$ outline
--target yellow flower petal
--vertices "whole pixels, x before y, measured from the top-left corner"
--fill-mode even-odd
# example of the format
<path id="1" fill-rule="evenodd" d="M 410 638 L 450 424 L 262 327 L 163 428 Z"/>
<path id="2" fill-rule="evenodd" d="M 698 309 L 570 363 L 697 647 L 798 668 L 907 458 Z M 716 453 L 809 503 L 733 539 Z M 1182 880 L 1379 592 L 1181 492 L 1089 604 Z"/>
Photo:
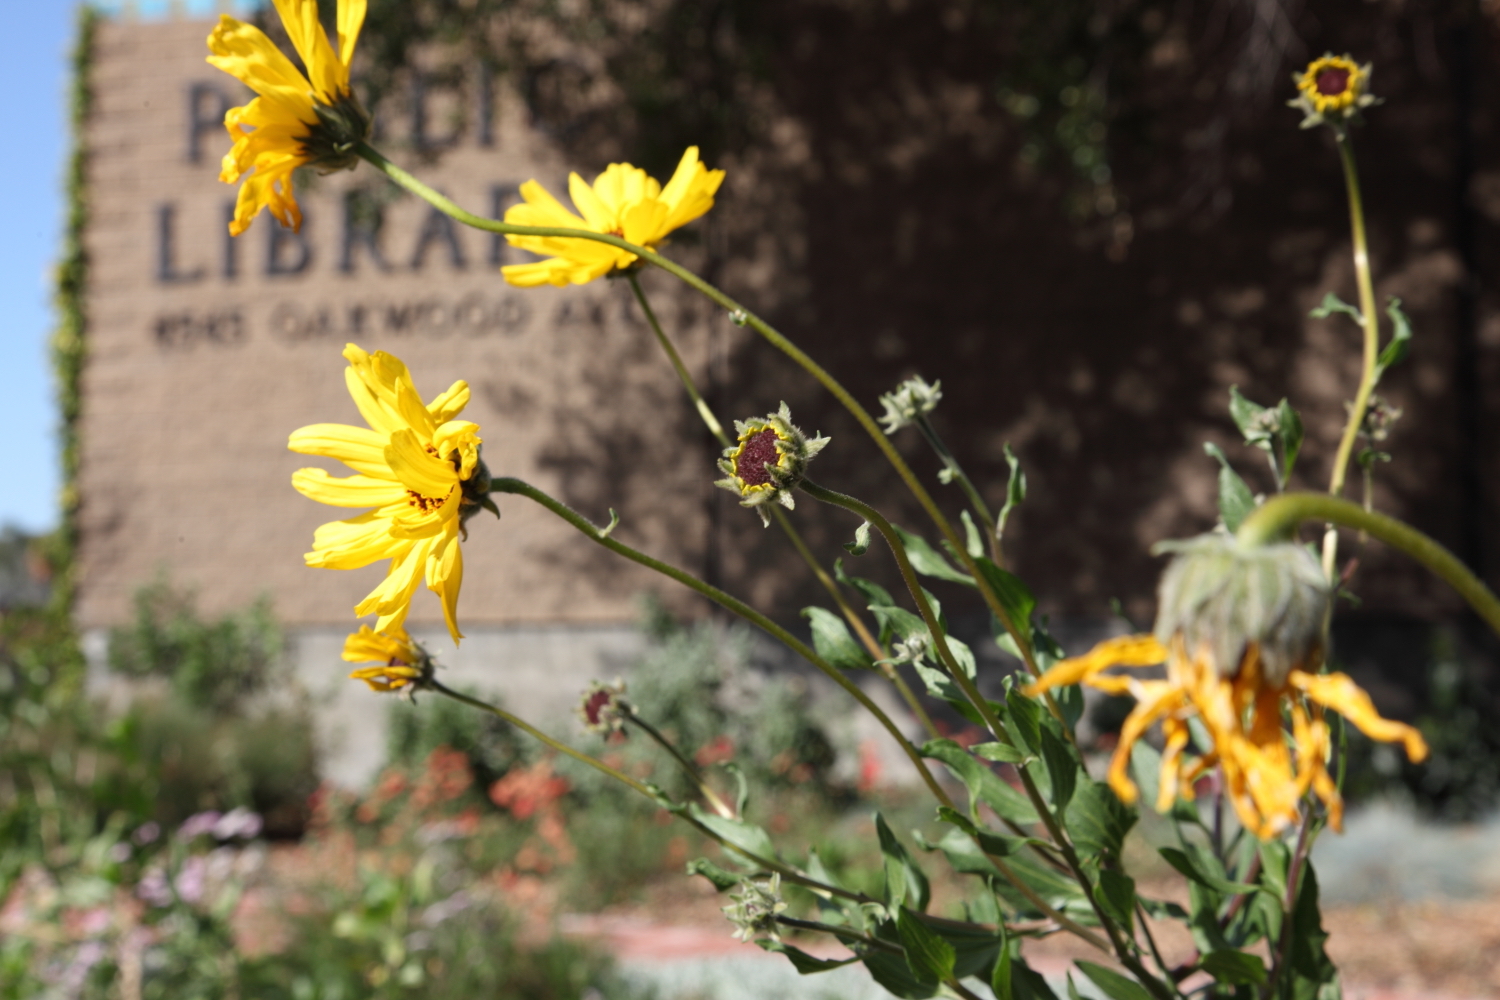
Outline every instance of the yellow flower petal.
<path id="1" fill-rule="evenodd" d="M 1295 669 L 1288 677 L 1288 683 L 1305 694 L 1310 701 L 1338 712 L 1370 738 L 1384 742 L 1402 742 L 1409 758 L 1414 762 L 1421 762 L 1428 754 L 1428 748 L 1422 735 L 1411 726 L 1380 717 L 1368 695 L 1348 676 L 1342 673 L 1315 675 Z"/>
<path id="2" fill-rule="evenodd" d="M 369 429 L 340 424 L 314 424 L 298 429 L 289 436 L 288 449 L 298 453 L 328 457 L 343 462 L 359 473 L 376 477 L 394 479 L 384 457 L 384 450 L 389 438 Z"/>
<path id="3" fill-rule="evenodd" d="M 389 531 L 389 518 L 375 511 L 344 520 L 326 523 L 315 530 L 313 550 L 304 556 L 307 565 L 318 568 L 347 569 L 358 569 L 385 558 L 391 558 L 411 545 L 410 541 L 393 538 Z"/>
<path id="4" fill-rule="evenodd" d="M 446 498 L 458 481 L 457 473 L 452 466 L 428 452 L 415 432 L 409 428 L 398 431 L 391 436 L 385 455 L 393 473 L 406 488 L 424 497 L 435 499 Z"/>
<path id="5" fill-rule="evenodd" d="M 1131 667 L 1159 664 L 1167 659 L 1167 651 L 1149 634 L 1117 637 L 1103 641 L 1082 656 L 1060 661 L 1035 682 L 1027 687 L 1024 693 L 1032 697 L 1051 688 L 1076 684 L 1103 670 L 1115 665 Z"/>
<path id="6" fill-rule="evenodd" d="M 332 477 L 325 469 L 305 468 L 295 471 L 292 480 L 294 488 L 310 499 L 333 506 L 348 507 L 363 507 L 382 506 L 406 500 L 407 491 L 399 482 L 359 475 L 341 478 Z"/>
<path id="7" fill-rule="evenodd" d="M 352 61 L 355 47 L 366 16 L 367 0 L 339 0 L 337 11 L 337 28 L 340 43 L 339 60 L 346 68 Z"/>

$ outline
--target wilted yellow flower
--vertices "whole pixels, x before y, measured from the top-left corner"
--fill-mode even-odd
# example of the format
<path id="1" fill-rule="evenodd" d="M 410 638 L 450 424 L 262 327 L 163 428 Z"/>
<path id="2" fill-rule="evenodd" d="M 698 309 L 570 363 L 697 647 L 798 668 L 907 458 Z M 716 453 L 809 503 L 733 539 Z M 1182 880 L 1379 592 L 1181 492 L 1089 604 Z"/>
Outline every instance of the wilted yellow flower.
<path id="1" fill-rule="evenodd" d="M 1241 550 L 1233 539 L 1206 538 L 1187 544 L 1164 576 L 1157 633 L 1107 639 L 1082 656 L 1059 662 L 1026 690 L 1029 695 L 1078 682 L 1112 694 L 1131 694 L 1138 702 L 1124 724 L 1109 772 L 1109 784 L 1124 802 L 1134 802 L 1139 792 L 1127 772 L 1133 744 L 1158 720 L 1165 738 L 1156 808 L 1165 811 L 1179 794 L 1192 799 L 1194 781 L 1214 765 L 1222 767 L 1226 793 L 1243 825 L 1262 838 L 1270 838 L 1297 820 L 1302 797 L 1311 789 L 1327 806 L 1332 827 L 1341 828 L 1342 800 L 1326 766 L 1331 744 L 1325 709 L 1335 710 L 1372 739 L 1401 743 L 1415 762 L 1427 756 L 1427 746 L 1415 728 L 1380 717 L 1367 694 L 1343 673 L 1319 674 L 1324 648 L 1322 632 L 1328 592 L 1316 560 L 1303 547 L 1289 543 Z M 1192 764 L 1183 759 L 1190 741 L 1189 720 L 1197 717 L 1212 743 Z M 1167 680 L 1143 680 L 1129 675 L 1102 673 L 1111 666 L 1140 667 L 1166 662 Z"/>
<path id="2" fill-rule="evenodd" d="M 263 206 L 284 225 L 298 230 L 303 220 L 292 189 L 292 171 L 307 164 L 326 172 L 353 167 L 358 162 L 356 147 L 369 136 L 371 120 L 350 91 L 349 66 L 366 11 L 366 0 L 337 0 L 338 50 L 334 49 L 318 20 L 318 0 L 273 0 L 283 24 L 309 74 L 305 77 L 260 29 L 223 14 L 207 41 L 212 54 L 207 61 L 243 82 L 259 95 L 246 105 L 229 110 L 224 123 L 235 145 L 223 160 L 220 180 L 230 184 L 243 180 L 229 232 L 237 236 L 246 230 Z"/>
<path id="3" fill-rule="evenodd" d="M 471 390 L 461 379 L 424 407 L 404 363 L 383 351 L 369 354 L 351 343 L 345 347 L 347 386 L 369 429 L 339 424 L 314 424 L 291 434 L 288 447 L 295 452 L 334 458 L 350 466 L 358 474 L 338 479 L 321 469 L 305 468 L 293 473 L 293 486 L 309 498 L 335 506 L 376 508 L 354 518 L 324 524 L 315 533 L 313 550 L 304 556 L 309 566 L 340 569 L 360 568 L 382 559 L 392 559 L 386 579 L 355 608 L 356 615 L 379 614 L 374 630 L 388 632 L 403 624 L 415 589 L 425 573 L 427 584 L 441 599 L 445 620 L 456 643 L 462 638 L 456 622 L 456 606 L 462 578 L 462 558 L 459 541 L 462 524 L 482 507 L 494 510 L 488 495 L 490 477 L 480 458 L 478 425 L 454 419 L 468 403 Z"/>
<path id="4" fill-rule="evenodd" d="M 399 691 L 416 685 L 431 675 L 431 660 L 421 646 L 412 640 L 403 628 L 396 626 L 387 632 L 378 632 L 363 624 L 358 631 L 347 637 L 342 656 L 345 661 L 353 663 L 377 662 L 377 666 L 365 667 L 351 672 L 350 678 L 364 681 L 372 690 L 384 692 Z"/>
<path id="5" fill-rule="evenodd" d="M 714 205 L 714 195 L 723 180 L 724 170 L 707 170 L 698 157 L 698 147 L 688 148 L 665 188 L 643 170 L 626 163 L 611 164 L 589 186 L 576 172 L 569 175 L 569 194 L 582 218 L 569 211 L 533 178 L 519 187 L 524 202 L 507 209 L 504 222 L 518 225 L 583 229 L 618 236 L 636 245 L 653 248 L 674 230 L 704 215 Z M 508 235 L 509 243 L 550 259 L 501 268 L 507 283 L 518 286 L 583 284 L 634 263 L 636 255 L 601 242 L 580 239 Z"/>

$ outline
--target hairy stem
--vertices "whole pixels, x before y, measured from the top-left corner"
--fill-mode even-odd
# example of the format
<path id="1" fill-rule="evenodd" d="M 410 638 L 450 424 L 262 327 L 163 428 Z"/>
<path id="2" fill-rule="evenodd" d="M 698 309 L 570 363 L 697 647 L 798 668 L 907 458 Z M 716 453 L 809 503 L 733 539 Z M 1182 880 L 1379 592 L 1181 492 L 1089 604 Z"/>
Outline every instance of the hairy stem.
<path id="1" fill-rule="evenodd" d="M 682 754 L 680 750 L 658 730 L 632 710 L 625 714 L 625 718 L 644 732 L 654 741 L 669 753 L 679 765 L 690 780 L 718 814 L 725 818 L 734 818 L 734 812 L 707 782 L 706 778 L 698 768 Z"/>

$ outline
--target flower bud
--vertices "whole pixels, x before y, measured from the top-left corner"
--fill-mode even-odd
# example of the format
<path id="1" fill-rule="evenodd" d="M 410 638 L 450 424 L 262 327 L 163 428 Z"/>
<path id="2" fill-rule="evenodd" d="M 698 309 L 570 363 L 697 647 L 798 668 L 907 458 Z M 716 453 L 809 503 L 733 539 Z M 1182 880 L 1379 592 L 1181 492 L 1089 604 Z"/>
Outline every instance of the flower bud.
<path id="1" fill-rule="evenodd" d="M 1362 109 L 1380 102 L 1367 91 L 1372 73 L 1372 64 L 1358 65 L 1348 55 L 1338 56 L 1328 53 L 1312 62 L 1302 73 L 1292 75 L 1300 94 L 1287 104 L 1305 112 L 1302 128 L 1309 128 L 1326 123 L 1340 132 L 1347 123 L 1357 120 Z"/>
<path id="2" fill-rule="evenodd" d="M 359 631 L 347 637 L 342 657 L 346 661 L 356 663 L 377 661 L 377 665 L 354 670 L 349 676 L 363 681 L 374 691 L 413 693 L 433 677 L 433 663 L 429 654 L 400 627 L 378 633 L 366 625 L 362 625 Z"/>
<path id="3" fill-rule="evenodd" d="M 625 696 L 626 686 L 625 681 L 617 679 L 612 685 L 593 681 L 583 695 L 576 711 L 585 728 L 600 735 L 609 735 L 623 729 L 626 718 L 632 713 L 631 704 Z"/>
<path id="4" fill-rule="evenodd" d="M 929 384 L 919 376 L 914 376 L 901 383 L 894 392 L 885 394 L 879 398 L 886 412 L 879 418 L 887 435 L 891 435 L 933 411 L 942 397 L 939 381 Z"/>
<path id="5" fill-rule="evenodd" d="M 784 401 L 777 412 L 766 417 L 736 422 L 738 445 L 726 449 L 717 465 L 728 477 L 714 484 L 741 496 L 741 506 L 757 508 L 765 525 L 769 525 L 769 516 L 760 506 L 774 499 L 790 510 L 795 506 L 793 492 L 804 477 L 808 462 L 828 444 L 830 438 L 817 436 L 809 438 L 790 422 L 790 410 Z"/>
<path id="6" fill-rule="evenodd" d="M 1205 655 L 1220 678 L 1233 679 L 1251 654 L 1256 655 L 1266 684 L 1280 688 L 1294 666 L 1315 671 L 1325 651 L 1325 627 L 1331 593 L 1317 558 L 1304 546 L 1291 542 L 1248 547 L 1227 536 L 1209 535 L 1157 547 L 1175 554 L 1160 583 L 1155 637 L 1166 648 L 1179 635 L 1190 655 Z"/>
<path id="7" fill-rule="evenodd" d="M 774 873 L 768 880 L 758 881 L 747 879 L 741 882 L 739 892 L 731 894 L 731 904 L 721 909 L 736 928 L 735 938 L 747 942 L 764 935 L 779 941 L 777 917 L 787 909 L 787 905 L 780 895 L 780 873 Z"/>

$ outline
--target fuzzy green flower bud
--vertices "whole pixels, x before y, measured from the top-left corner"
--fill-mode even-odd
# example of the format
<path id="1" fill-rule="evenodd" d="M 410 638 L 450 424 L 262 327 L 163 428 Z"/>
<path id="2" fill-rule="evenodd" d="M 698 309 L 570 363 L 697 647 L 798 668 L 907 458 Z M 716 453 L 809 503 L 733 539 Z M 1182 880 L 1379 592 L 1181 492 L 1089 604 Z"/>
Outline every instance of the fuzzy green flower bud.
<path id="1" fill-rule="evenodd" d="M 735 422 L 738 437 L 736 445 L 725 449 L 717 466 L 728 476 L 714 484 L 739 495 L 742 506 L 756 508 L 766 526 L 770 523 L 769 515 L 761 506 L 773 500 L 792 510 L 795 505 L 793 492 L 805 475 L 807 465 L 829 442 L 830 438 L 818 436 L 809 437 L 791 423 L 788 405 L 784 401 L 777 412 L 766 417 Z"/>
<path id="2" fill-rule="evenodd" d="M 1179 635 L 1190 655 L 1206 650 L 1218 677 L 1235 678 L 1252 647 L 1257 653 L 1263 677 L 1271 687 L 1280 687 L 1295 666 L 1314 671 L 1325 650 L 1325 623 L 1332 594 L 1317 558 L 1305 547 L 1292 541 L 1251 547 L 1223 535 L 1207 535 L 1181 542 L 1164 543 L 1155 550 L 1176 553 L 1161 580 L 1155 637 L 1166 648 Z"/>
<path id="3" fill-rule="evenodd" d="M 735 938 L 747 942 L 761 936 L 767 936 L 773 940 L 779 940 L 777 917 L 788 908 L 780 894 L 780 874 L 775 872 L 769 880 L 757 881 L 747 879 L 741 882 L 739 892 L 731 894 L 731 904 L 721 909 L 736 928 Z"/>
<path id="4" fill-rule="evenodd" d="M 886 411 L 879 419 L 887 435 L 891 435 L 933 411 L 942 397 L 940 380 L 928 385 L 919 375 L 902 382 L 893 393 L 884 394 L 879 398 Z"/>

